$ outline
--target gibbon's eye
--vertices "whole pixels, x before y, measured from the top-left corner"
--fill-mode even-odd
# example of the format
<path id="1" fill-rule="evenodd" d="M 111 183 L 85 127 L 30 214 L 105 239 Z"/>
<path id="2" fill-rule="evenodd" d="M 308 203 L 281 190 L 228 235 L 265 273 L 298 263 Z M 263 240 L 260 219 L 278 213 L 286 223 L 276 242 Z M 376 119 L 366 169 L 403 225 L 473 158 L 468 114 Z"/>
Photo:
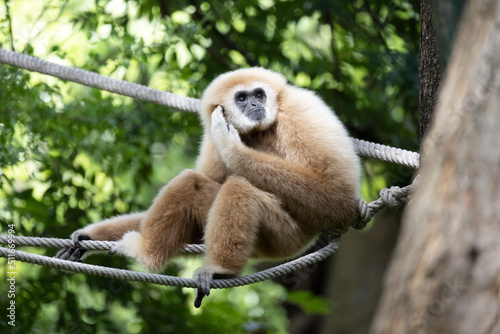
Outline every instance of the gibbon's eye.
<path id="1" fill-rule="evenodd" d="M 264 91 L 261 89 L 257 89 L 255 92 L 255 97 L 259 99 L 263 99 L 265 95 Z"/>
<path id="2" fill-rule="evenodd" d="M 243 92 L 240 92 L 236 94 L 236 100 L 239 102 L 245 102 L 247 98 L 247 94 Z"/>

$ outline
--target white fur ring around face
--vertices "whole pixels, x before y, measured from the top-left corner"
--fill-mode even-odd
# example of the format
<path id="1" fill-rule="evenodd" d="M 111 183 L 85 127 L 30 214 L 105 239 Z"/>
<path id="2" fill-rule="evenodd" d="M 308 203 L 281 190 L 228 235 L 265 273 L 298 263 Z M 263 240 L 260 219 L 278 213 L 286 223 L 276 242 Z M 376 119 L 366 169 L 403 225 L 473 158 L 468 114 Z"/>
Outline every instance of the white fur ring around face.
<path id="1" fill-rule="evenodd" d="M 223 113 L 223 108 L 219 106 L 213 111 L 211 118 L 212 118 L 211 133 L 212 139 L 218 150 L 221 155 L 225 156 L 226 151 L 237 145 L 241 144 L 241 140 L 238 133 L 232 124 L 226 122 Z"/>

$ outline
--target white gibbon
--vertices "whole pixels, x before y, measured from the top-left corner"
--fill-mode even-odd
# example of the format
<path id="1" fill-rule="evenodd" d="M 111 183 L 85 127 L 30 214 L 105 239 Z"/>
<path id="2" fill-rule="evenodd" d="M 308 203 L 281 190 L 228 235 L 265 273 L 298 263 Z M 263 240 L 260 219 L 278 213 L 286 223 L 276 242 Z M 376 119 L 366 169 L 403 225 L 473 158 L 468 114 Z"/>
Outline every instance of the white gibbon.
<path id="1" fill-rule="evenodd" d="M 249 68 L 234 71 L 218 76 L 203 93 L 201 117 L 205 130 L 195 170 L 186 170 L 169 182 L 159 193 L 147 211 L 108 219 L 75 231 L 72 236 L 76 244 L 82 240 L 102 240 L 117 241 L 115 252 L 134 257 L 148 270 L 157 271 L 186 244 L 204 242 L 206 246 L 205 265 L 195 272 L 194 278 L 198 285 L 195 304 L 198 308 L 203 297 L 209 293 L 210 279 L 239 275 L 250 257 L 273 259 L 291 258 L 305 249 L 323 231 L 346 228 L 356 219 L 361 169 L 353 143 L 342 123 L 320 98 L 310 91 L 287 84 L 283 75 L 261 68 Z M 57 257 L 78 262 L 85 251 L 77 247 L 60 251 Z"/>

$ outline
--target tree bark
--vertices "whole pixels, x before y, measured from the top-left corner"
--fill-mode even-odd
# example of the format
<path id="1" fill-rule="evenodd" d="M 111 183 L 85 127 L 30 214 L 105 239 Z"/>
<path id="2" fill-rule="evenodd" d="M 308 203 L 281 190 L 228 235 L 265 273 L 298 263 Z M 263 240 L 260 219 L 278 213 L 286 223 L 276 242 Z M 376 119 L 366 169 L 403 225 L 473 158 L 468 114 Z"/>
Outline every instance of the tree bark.
<path id="1" fill-rule="evenodd" d="M 418 67 L 419 75 L 419 136 L 422 141 L 431 121 L 437 99 L 441 76 L 439 62 L 439 56 L 437 47 L 435 30 L 433 24 L 432 5 L 431 0 L 421 0 L 420 17 L 420 24 L 421 28 L 420 32 L 419 63 Z"/>
<path id="2" fill-rule="evenodd" d="M 476 0 L 467 2 L 465 15 L 460 27 L 438 103 L 435 120 L 424 142 L 420 183 L 415 192 L 415 196 L 406 213 L 398 246 L 387 277 L 381 303 L 371 329 L 372 334 L 383 333 L 500 333 L 500 150 L 498 146 L 500 138 L 500 4 L 497 0 Z"/>
<path id="3" fill-rule="evenodd" d="M 459 23 L 463 9 L 467 0 L 432 0 L 432 8 L 434 20 L 433 21 L 434 28 L 436 29 L 437 35 L 436 33 L 439 55 L 439 59 L 441 71 L 445 71 L 451 54 L 457 29 L 456 29 Z"/>

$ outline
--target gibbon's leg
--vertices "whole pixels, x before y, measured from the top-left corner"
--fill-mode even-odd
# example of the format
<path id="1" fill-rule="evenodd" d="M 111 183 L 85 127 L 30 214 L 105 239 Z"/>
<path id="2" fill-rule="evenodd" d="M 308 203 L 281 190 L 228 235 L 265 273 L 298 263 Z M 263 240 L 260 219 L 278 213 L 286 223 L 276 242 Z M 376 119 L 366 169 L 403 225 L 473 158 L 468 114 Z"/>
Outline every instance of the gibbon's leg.
<path id="1" fill-rule="evenodd" d="M 132 231 L 138 231 L 140 228 L 140 224 L 142 220 L 146 216 L 146 212 L 139 212 L 126 215 L 122 215 L 113 217 L 100 222 L 89 225 L 84 228 L 77 231 L 73 234 L 88 236 L 90 240 L 116 241 L 122 238 L 125 233 Z"/>
<path id="2" fill-rule="evenodd" d="M 219 190 L 221 185 L 215 181 L 191 170 L 186 170 L 167 184 L 160 192 L 147 212 L 141 223 L 140 231 L 132 231 L 125 234 L 122 239 L 118 241 L 114 251 L 136 258 L 145 268 L 155 272 L 162 269 L 168 259 L 186 244 L 200 241 L 210 208 Z"/>
<path id="3" fill-rule="evenodd" d="M 204 239 L 206 246 L 206 265 L 196 270 L 194 278 L 197 283 L 195 306 L 199 307 L 204 296 L 209 294 L 211 279 L 234 276 L 241 272 L 249 257 L 253 255 L 268 257 L 284 257 L 293 255 L 313 237 L 307 237 L 290 215 L 282 209 L 280 202 L 275 196 L 252 186 L 246 179 L 236 176 L 230 176 L 222 186 L 209 213 Z"/>
<path id="4" fill-rule="evenodd" d="M 55 257 L 66 260 L 75 261 L 80 261 L 85 253 L 89 254 L 90 253 L 99 253 L 99 251 L 89 251 L 79 248 L 79 242 L 83 240 L 91 240 L 114 241 L 120 240 L 125 233 L 132 231 L 138 231 L 142 220 L 146 215 L 145 211 L 126 215 L 118 216 L 104 220 L 104 221 L 92 224 L 74 232 L 71 236 L 74 242 L 76 247 L 64 249 L 58 252 Z"/>

